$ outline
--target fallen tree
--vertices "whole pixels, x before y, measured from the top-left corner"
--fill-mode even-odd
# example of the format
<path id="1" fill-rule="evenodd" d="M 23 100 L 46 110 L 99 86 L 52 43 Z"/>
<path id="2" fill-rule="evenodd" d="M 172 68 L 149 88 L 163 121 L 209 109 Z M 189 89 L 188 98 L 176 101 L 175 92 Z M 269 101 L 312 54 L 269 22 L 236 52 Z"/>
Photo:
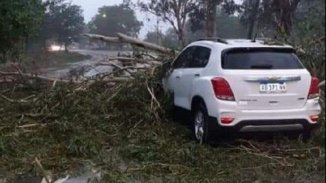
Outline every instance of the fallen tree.
<path id="1" fill-rule="evenodd" d="M 281 169 L 290 174 L 298 174 L 316 168 L 316 163 L 324 171 L 322 164 L 325 156 L 324 146 L 319 146 L 319 138 L 323 138 L 323 130 L 314 142 L 303 149 L 301 144 L 294 144 L 287 141 L 281 142 L 276 145 L 247 141 L 242 142 L 234 148 L 209 148 L 197 145 L 184 137 L 189 135 L 188 131 L 173 124 L 168 124 L 171 120 L 167 114 L 170 106 L 169 99 L 162 90 L 160 85 L 163 59 L 151 59 L 139 57 L 113 57 L 98 64 L 114 66 L 113 72 L 103 73 L 93 80 L 78 81 L 62 80 L 61 84 L 54 84 L 58 81 L 44 77 L 20 72 L 1 72 L 0 77 L 36 79 L 53 83 L 50 87 L 42 90 L 36 90 L 29 84 L 22 93 L 14 87 L 8 88 L 0 92 L 0 133 L 2 138 L 0 148 L 1 159 L 0 164 L 5 171 L 19 172 L 23 174 L 36 174 L 43 177 L 47 177 L 48 171 L 55 176 L 60 176 L 63 172 L 71 174 L 84 166 L 97 170 L 104 176 L 100 178 L 105 182 L 126 181 L 126 175 L 150 182 L 148 177 L 168 176 L 167 182 L 173 182 L 180 181 L 178 176 L 186 182 L 201 181 L 202 174 L 209 173 L 208 181 L 219 182 L 215 178 L 217 174 L 224 176 L 223 180 L 239 181 L 235 177 L 246 177 L 250 181 L 257 181 L 256 177 L 246 171 L 236 171 L 237 176 L 227 176 L 234 173 L 234 169 L 242 169 L 249 167 L 250 172 L 260 174 L 263 166 L 270 168 L 272 173 Z M 147 67 L 135 66 L 123 66 L 123 62 L 146 63 L 156 63 Z M 129 77 L 122 77 L 121 73 L 126 70 L 138 72 Z M 204 161 L 210 156 L 212 160 L 207 163 L 195 163 Z M 194 161 L 184 161 L 184 159 L 194 159 Z M 220 164 L 220 168 L 216 169 L 216 164 Z M 101 40 L 115 40 L 109 38 Z M 220 160 L 230 159 L 226 162 Z"/>
<path id="2" fill-rule="evenodd" d="M 7 77 L 17 78 L 28 79 L 37 79 L 49 82 L 55 82 L 53 81 L 67 83 L 71 82 L 69 80 L 55 79 L 42 76 L 34 74 L 18 72 L 0 72 L 0 76 L 3 78 L 2 81 L 6 81 Z"/>
<path id="3" fill-rule="evenodd" d="M 160 46 L 155 44 L 140 40 L 136 38 L 131 37 L 121 33 L 119 33 L 118 32 L 117 37 L 109 37 L 100 35 L 92 34 L 86 34 L 84 35 L 90 38 L 90 39 L 113 43 L 128 43 L 132 45 L 140 47 L 161 53 L 166 54 L 173 54 L 173 50 L 165 47 Z"/>

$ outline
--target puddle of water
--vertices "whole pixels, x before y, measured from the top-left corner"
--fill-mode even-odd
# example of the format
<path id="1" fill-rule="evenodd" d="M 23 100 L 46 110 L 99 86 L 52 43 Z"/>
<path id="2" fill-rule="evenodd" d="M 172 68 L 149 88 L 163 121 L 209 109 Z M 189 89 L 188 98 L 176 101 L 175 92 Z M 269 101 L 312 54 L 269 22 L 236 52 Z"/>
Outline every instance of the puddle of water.
<path id="1" fill-rule="evenodd" d="M 85 77 L 92 77 L 102 73 L 109 73 L 113 71 L 113 67 L 111 66 L 98 66 L 94 68 L 84 74 Z"/>
<path id="2" fill-rule="evenodd" d="M 113 68 L 114 67 L 108 66 L 94 66 L 98 63 L 104 60 L 106 60 L 110 57 L 114 57 L 118 55 L 119 53 L 130 54 L 130 52 L 105 51 L 84 50 L 75 50 L 75 52 L 86 55 L 91 55 L 92 57 L 91 59 L 73 63 L 67 63 L 64 67 L 56 68 L 51 68 L 43 69 L 42 73 L 41 75 L 46 77 L 58 79 L 67 79 L 70 70 L 74 69 L 78 69 L 79 67 L 83 67 L 87 66 L 94 67 L 94 68 L 90 70 L 86 70 L 84 74 L 85 77 L 92 77 L 98 74 L 112 72 Z"/>

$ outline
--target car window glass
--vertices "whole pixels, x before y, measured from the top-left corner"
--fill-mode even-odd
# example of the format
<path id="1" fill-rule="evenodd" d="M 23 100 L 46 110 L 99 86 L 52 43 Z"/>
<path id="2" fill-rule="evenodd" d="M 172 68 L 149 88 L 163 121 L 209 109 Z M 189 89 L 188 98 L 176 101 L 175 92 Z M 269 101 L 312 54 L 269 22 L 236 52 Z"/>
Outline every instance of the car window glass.
<path id="1" fill-rule="evenodd" d="M 211 52 L 211 49 L 209 48 L 198 46 L 195 49 L 194 53 L 193 51 L 193 59 L 191 59 L 189 67 L 192 68 L 202 68 L 206 66 L 209 60 Z"/>
<path id="2" fill-rule="evenodd" d="M 188 48 L 181 53 L 178 58 L 174 61 L 173 66 L 174 69 L 183 68 L 188 67 L 190 62 L 192 59 L 194 48 L 195 47 L 190 47 Z"/>
<path id="3" fill-rule="evenodd" d="M 240 50 L 234 50 L 225 54 L 222 63 L 222 68 L 227 69 L 302 69 L 303 66 L 293 51 L 283 50 L 261 50 L 263 49 L 244 50 L 238 49 Z"/>

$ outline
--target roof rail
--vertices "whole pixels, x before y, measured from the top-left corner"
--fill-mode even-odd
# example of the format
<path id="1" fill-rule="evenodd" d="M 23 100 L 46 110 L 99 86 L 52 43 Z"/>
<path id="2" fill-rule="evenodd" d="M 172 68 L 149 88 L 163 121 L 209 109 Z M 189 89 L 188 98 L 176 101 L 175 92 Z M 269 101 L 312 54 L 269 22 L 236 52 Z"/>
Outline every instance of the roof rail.
<path id="1" fill-rule="evenodd" d="M 227 40 L 226 40 L 222 38 L 214 37 L 210 37 L 212 38 L 203 38 L 198 40 L 201 41 L 213 41 L 222 43 L 227 44 L 228 44 Z"/>

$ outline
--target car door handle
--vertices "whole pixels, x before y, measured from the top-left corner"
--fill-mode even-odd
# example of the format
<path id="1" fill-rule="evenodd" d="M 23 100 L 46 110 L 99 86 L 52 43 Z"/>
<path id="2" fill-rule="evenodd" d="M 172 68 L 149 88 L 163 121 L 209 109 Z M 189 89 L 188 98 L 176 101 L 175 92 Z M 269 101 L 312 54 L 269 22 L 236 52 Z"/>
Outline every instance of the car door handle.
<path id="1" fill-rule="evenodd" d="M 200 77 L 200 74 L 196 74 L 193 76 L 197 77 Z"/>
<path id="2" fill-rule="evenodd" d="M 181 77 L 180 76 L 176 76 L 176 79 L 180 79 Z"/>

